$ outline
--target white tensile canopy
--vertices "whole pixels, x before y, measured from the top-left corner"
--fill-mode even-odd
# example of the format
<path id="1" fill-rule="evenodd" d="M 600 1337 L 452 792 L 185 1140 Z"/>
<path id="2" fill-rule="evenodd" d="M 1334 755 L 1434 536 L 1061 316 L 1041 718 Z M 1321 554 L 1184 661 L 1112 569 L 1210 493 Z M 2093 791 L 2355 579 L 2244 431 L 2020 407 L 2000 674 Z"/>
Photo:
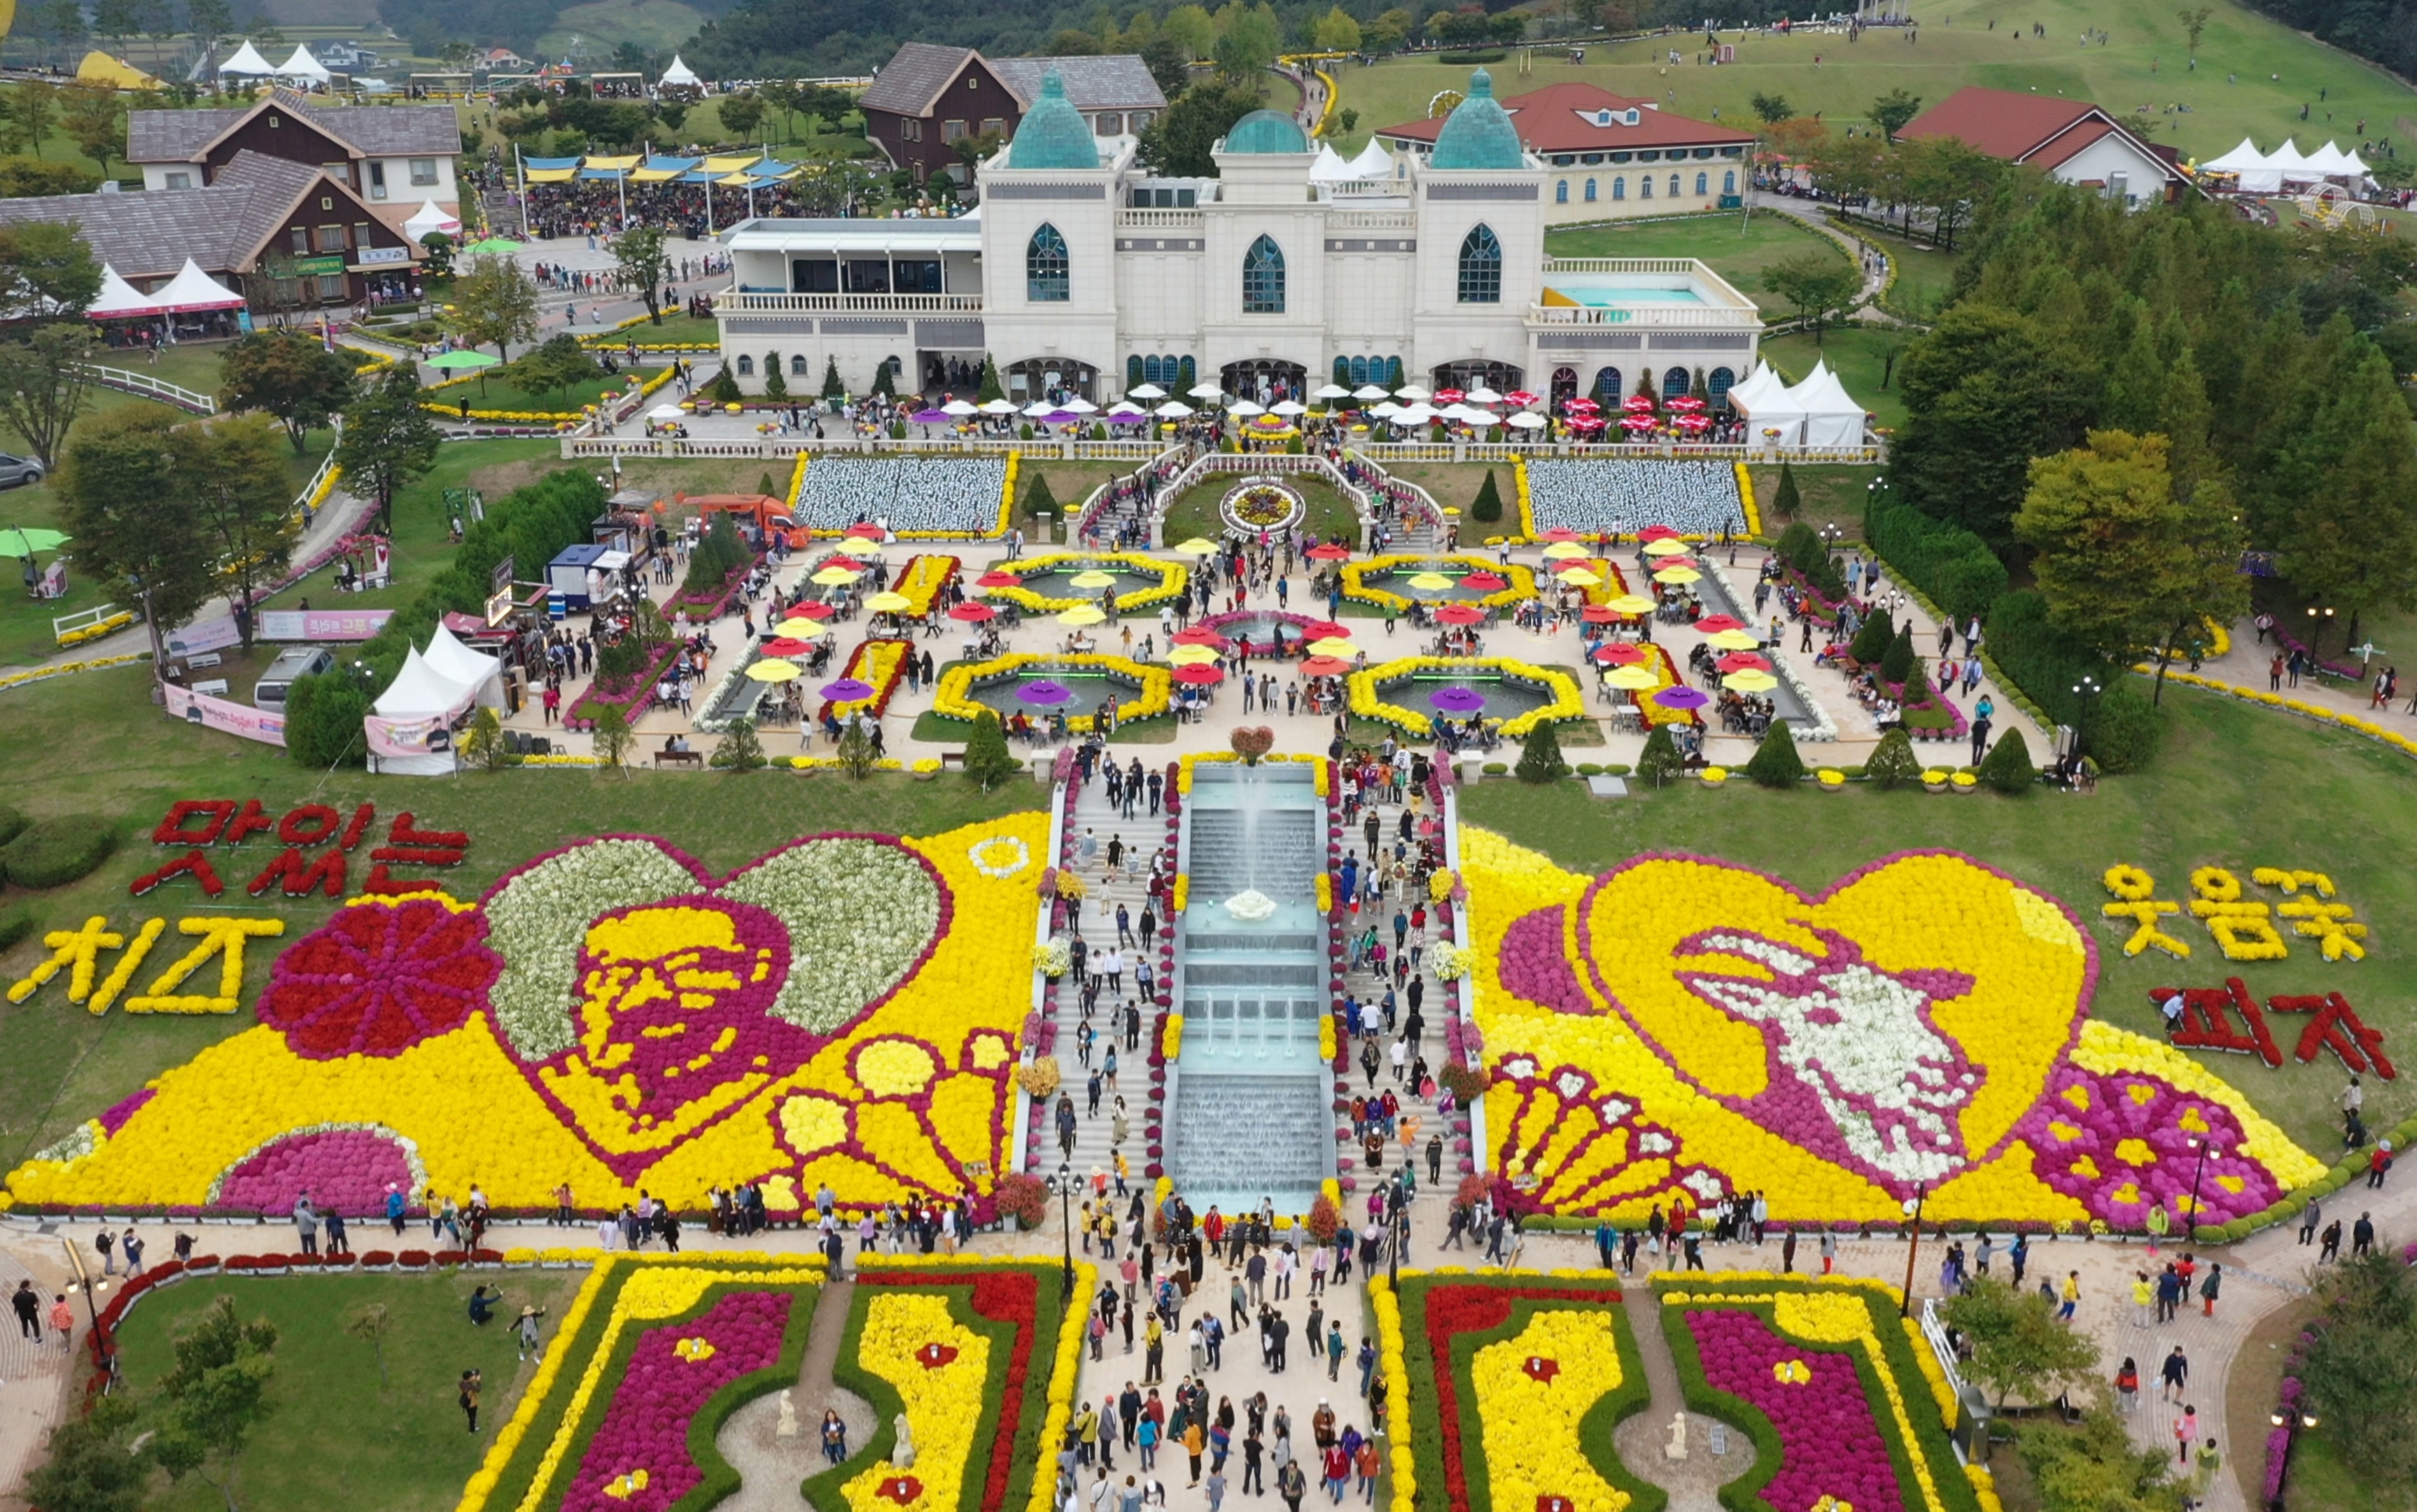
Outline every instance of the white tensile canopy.
<path id="1" fill-rule="evenodd" d="M 84 313 L 91 319 L 127 318 L 160 313 L 157 298 L 137 291 L 110 267 L 103 265 L 100 291 Z"/>
<path id="2" fill-rule="evenodd" d="M 190 256 L 171 283 L 148 297 L 159 308 L 169 313 L 186 313 L 242 307 L 246 298 L 212 280 Z"/>
<path id="3" fill-rule="evenodd" d="M 272 77 L 277 71 L 248 39 L 235 54 L 220 66 L 217 71 L 221 75 L 236 75 L 251 77 Z"/>
<path id="4" fill-rule="evenodd" d="M 1783 380 L 1765 363 L 1745 382 L 1732 387 L 1726 396 L 1733 408 L 1747 420 L 1747 444 L 1768 444 L 1785 448 L 1801 447 L 1805 413 Z"/>
<path id="5" fill-rule="evenodd" d="M 701 86 L 704 81 L 676 54 L 675 59 L 659 80 L 659 86 Z"/>
<path id="6" fill-rule="evenodd" d="M 1311 183 L 1334 183 L 1347 181 L 1355 176 L 1347 160 L 1335 152 L 1331 145 L 1322 143 L 1310 171 Z"/>
<path id="7" fill-rule="evenodd" d="M 1807 447 L 1849 447 L 1862 444 L 1866 412 L 1848 394 L 1835 374 L 1821 359 L 1804 382 L 1786 391 L 1786 401 L 1801 412 L 1802 420 L 1801 444 Z"/>
<path id="8" fill-rule="evenodd" d="M 331 80 L 331 73 L 312 55 L 306 45 L 298 44 L 284 65 L 275 70 L 279 77 L 299 79 L 324 84 Z"/>
<path id="9" fill-rule="evenodd" d="M 450 631 L 440 624 L 433 634 L 423 660 L 433 669 L 450 680 L 469 687 L 485 701 L 489 684 L 499 680 L 501 669 L 496 658 L 474 650 L 459 640 Z"/>
<path id="10" fill-rule="evenodd" d="M 403 225 L 403 234 L 416 243 L 432 235 L 442 234 L 449 237 L 458 233 L 463 225 L 460 219 L 440 209 L 435 201 L 432 200 L 424 203 Z"/>
<path id="11" fill-rule="evenodd" d="M 494 659 L 471 650 L 440 626 L 425 653 L 410 649 L 394 681 L 379 696 L 364 725 L 374 771 L 389 775 L 448 775 L 457 765 L 448 741 L 439 743 L 433 738 L 477 703 L 500 704 L 500 664 Z"/>
<path id="12" fill-rule="evenodd" d="M 1355 177 L 1365 179 L 1388 176 L 1392 172 L 1393 166 L 1391 156 L 1374 137 L 1349 163 Z"/>
<path id="13" fill-rule="evenodd" d="M 2242 174 L 2262 169 L 2268 164 L 2265 156 L 2257 149 L 2252 139 L 2246 137 L 2229 152 L 2199 163 L 2200 171 L 2221 174 Z"/>

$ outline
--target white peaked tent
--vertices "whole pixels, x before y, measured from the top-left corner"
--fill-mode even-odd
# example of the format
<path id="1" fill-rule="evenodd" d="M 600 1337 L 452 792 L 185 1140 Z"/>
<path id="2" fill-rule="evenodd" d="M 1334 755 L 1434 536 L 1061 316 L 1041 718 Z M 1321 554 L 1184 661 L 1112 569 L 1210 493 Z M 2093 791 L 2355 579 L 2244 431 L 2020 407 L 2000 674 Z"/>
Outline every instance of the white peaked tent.
<path id="1" fill-rule="evenodd" d="M 456 769 L 448 732 L 450 725 L 477 704 L 497 705 L 501 702 L 500 665 L 494 660 L 470 650 L 440 627 L 426 654 L 411 649 L 394 681 L 379 696 L 364 725 L 372 771 L 388 775 L 448 775 Z"/>
<path id="2" fill-rule="evenodd" d="M 2245 136 L 2242 143 L 2228 152 L 2203 161 L 2198 166 L 2202 172 L 2237 175 L 2258 171 L 2267 167 L 2267 159 L 2256 147 L 2252 139 Z"/>
<path id="3" fill-rule="evenodd" d="M 87 317 L 93 319 L 125 318 L 158 313 L 160 308 L 160 302 L 155 297 L 138 292 L 111 267 L 103 265 L 100 291 L 86 311 Z"/>
<path id="4" fill-rule="evenodd" d="M 275 70 L 279 77 L 288 79 L 299 79 L 310 83 L 326 84 L 331 81 L 332 74 L 312 55 L 306 45 L 298 44 L 284 65 Z"/>
<path id="5" fill-rule="evenodd" d="M 501 667 L 496 658 L 471 649 L 440 623 L 432 637 L 423 659 L 428 665 L 450 680 L 470 687 L 482 704 L 501 705 Z"/>
<path id="6" fill-rule="evenodd" d="M 1351 161 L 1350 166 L 1357 177 L 1364 179 L 1387 177 L 1392 174 L 1394 167 L 1392 157 L 1374 137 Z"/>
<path id="7" fill-rule="evenodd" d="M 1765 362 L 1744 382 L 1732 386 L 1725 395 L 1729 404 L 1747 421 L 1746 435 L 1748 445 L 1771 444 L 1782 447 L 1800 446 L 1805 412 L 1793 400 L 1784 380 Z M 1776 437 L 1764 435 L 1776 429 Z"/>
<path id="8" fill-rule="evenodd" d="M 172 313 L 187 313 L 241 307 L 245 298 L 214 281 L 190 256 L 171 283 L 148 297 L 162 310 Z"/>
<path id="9" fill-rule="evenodd" d="M 704 81 L 694 71 L 687 67 L 676 53 L 672 63 L 659 80 L 659 87 L 702 87 Z"/>
<path id="10" fill-rule="evenodd" d="M 236 53 L 219 67 L 218 71 L 221 76 L 264 77 L 273 76 L 277 71 L 248 39 Z"/>
<path id="11" fill-rule="evenodd" d="M 442 234 L 449 237 L 458 234 L 463 226 L 459 218 L 443 212 L 434 200 L 429 200 L 403 226 L 403 234 L 414 242 L 419 242 L 430 235 Z"/>
<path id="12" fill-rule="evenodd" d="M 1862 443 L 1865 420 L 1863 406 L 1852 400 L 1834 373 L 1827 368 L 1825 360 L 1819 360 L 1804 382 L 1786 391 L 1786 400 L 1801 413 L 1801 445 L 1808 447 L 1851 447 Z"/>
<path id="13" fill-rule="evenodd" d="M 1322 143 L 1310 171 L 1310 181 L 1315 184 L 1345 182 L 1356 176 L 1349 162 L 1335 152 L 1331 145 Z"/>

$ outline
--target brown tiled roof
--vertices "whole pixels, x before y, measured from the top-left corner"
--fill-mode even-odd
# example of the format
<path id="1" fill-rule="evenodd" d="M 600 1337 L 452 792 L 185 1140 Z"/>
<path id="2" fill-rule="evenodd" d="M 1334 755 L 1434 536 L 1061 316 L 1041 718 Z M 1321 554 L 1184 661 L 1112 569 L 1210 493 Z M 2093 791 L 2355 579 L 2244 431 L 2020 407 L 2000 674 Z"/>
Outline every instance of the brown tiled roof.
<path id="1" fill-rule="evenodd" d="M 1044 74 L 1054 69 L 1058 73 L 1068 99 L 1078 110 L 1163 109 L 1168 102 L 1143 60 L 1136 54 L 1113 55 L 984 59 L 992 70 L 1028 108 L 1041 95 Z"/>
<path id="2" fill-rule="evenodd" d="M 941 91 L 955 78 L 966 61 L 979 55 L 971 49 L 906 41 L 880 71 L 874 84 L 859 96 L 859 104 L 863 108 L 916 116 L 927 115 Z"/>
<path id="3" fill-rule="evenodd" d="M 366 157 L 459 155 L 462 138 L 453 107 L 446 104 L 342 107 L 309 99 L 296 92 L 281 89 L 247 107 L 135 111 L 129 114 L 129 162 L 190 162 L 231 129 L 260 111 L 273 107 L 292 115 Z"/>
<path id="4" fill-rule="evenodd" d="M 1653 149 L 1674 146 L 1751 145 L 1753 133 L 1654 109 L 1652 100 L 1622 97 L 1589 84 L 1572 82 L 1556 84 L 1501 100 L 1525 146 L 1539 154 Z M 1376 134 L 1387 139 L 1432 145 L 1444 123 L 1440 118 L 1411 121 L 1379 129 Z M 1632 108 L 1638 110 L 1638 125 L 1623 125 L 1620 115 Z M 1613 113 L 1609 125 L 1597 124 L 1598 114 Z"/>
<path id="5" fill-rule="evenodd" d="M 131 282 L 174 275 L 190 256 L 206 272 L 220 274 L 248 267 L 307 194 L 328 193 L 345 203 L 330 215 L 347 223 L 369 219 L 358 197 L 313 166 L 247 150 L 236 152 L 209 186 L 190 190 L 0 199 L 0 223 L 76 221 L 97 258 Z"/>

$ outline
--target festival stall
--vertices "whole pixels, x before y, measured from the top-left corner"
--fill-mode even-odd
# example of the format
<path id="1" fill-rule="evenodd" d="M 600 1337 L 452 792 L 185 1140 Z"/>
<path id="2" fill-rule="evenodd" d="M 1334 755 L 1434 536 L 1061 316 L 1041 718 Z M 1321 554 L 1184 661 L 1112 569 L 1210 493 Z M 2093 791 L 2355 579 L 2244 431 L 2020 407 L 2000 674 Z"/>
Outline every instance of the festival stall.
<path id="1" fill-rule="evenodd" d="M 1818 360 L 1804 382 L 1788 390 L 1785 398 L 1801 416 L 1801 445 L 1807 447 L 1851 447 L 1862 444 L 1866 416 L 1863 407 L 1847 393 L 1834 372 L 1827 368 L 1826 360 Z"/>
<path id="2" fill-rule="evenodd" d="M 403 775 L 448 775 L 455 770 L 451 735 L 452 725 L 478 705 L 501 708 L 503 696 L 500 663 L 464 646 L 442 625 L 433 634 L 426 654 L 411 649 L 392 684 L 378 698 L 364 722 L 370 769 L 373 773 Z"/>

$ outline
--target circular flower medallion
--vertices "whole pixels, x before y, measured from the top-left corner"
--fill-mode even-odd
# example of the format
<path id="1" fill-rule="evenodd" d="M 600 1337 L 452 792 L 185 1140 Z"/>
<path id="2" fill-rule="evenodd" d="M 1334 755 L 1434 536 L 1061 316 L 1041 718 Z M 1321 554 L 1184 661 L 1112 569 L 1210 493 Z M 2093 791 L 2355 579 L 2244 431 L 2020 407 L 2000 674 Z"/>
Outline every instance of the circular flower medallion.
<path id="1" fill-rule="evenodd" d="M 926 1369 L 935 1369 L 945 1367 L 957 1359 L 960 1352 L 955 1347 L 936 1341 L 930 1341 L 915 1351 L 914 1359 Z"/>
<path id="2" fill-rule="evenodd" d="M 1010 835 L 995 835 L 977 843 L 969 848 L 968 857 L 977 871 L 993 879 L 1003 879 L 1019 874 L 1032 864 L 1029 847 L 1020 838 Z"/>
<path id="3" fill-rule="evenodd" d="M 389 1057 L 463 1024 L 480 1003 L 503 964 L 485 945 L 485 924 L 478 911 L 436 895 L 418 894 L 396 902 L 361 902 L 340 909 L 326 924 L 279 956 L 256 1012 L 261 1022 L 281 1031 L 296 1053 L 313 1059 L 333 1059 L 351 1054 Z"/>
<path id="4" fill-rule="evenodd" d="M 1806 1384 L 1811 1382 L 1813 1373 L 1808 1364 L 1801 1359 L 1786 1359 L 1775 1363 L 1772 1367 L 1773 1378 L 1783 1384 Z"/>
<path id="5" fill-rule="evenodd" d="M 1250 478 L 1230 488 L 1221 500 L 1220 514 L 1230 532 L 1247 536 L 1260 532 L 1291 528 L 1306 517 L 1306 500 L 1297 488 L 1272 478 Z"/>

